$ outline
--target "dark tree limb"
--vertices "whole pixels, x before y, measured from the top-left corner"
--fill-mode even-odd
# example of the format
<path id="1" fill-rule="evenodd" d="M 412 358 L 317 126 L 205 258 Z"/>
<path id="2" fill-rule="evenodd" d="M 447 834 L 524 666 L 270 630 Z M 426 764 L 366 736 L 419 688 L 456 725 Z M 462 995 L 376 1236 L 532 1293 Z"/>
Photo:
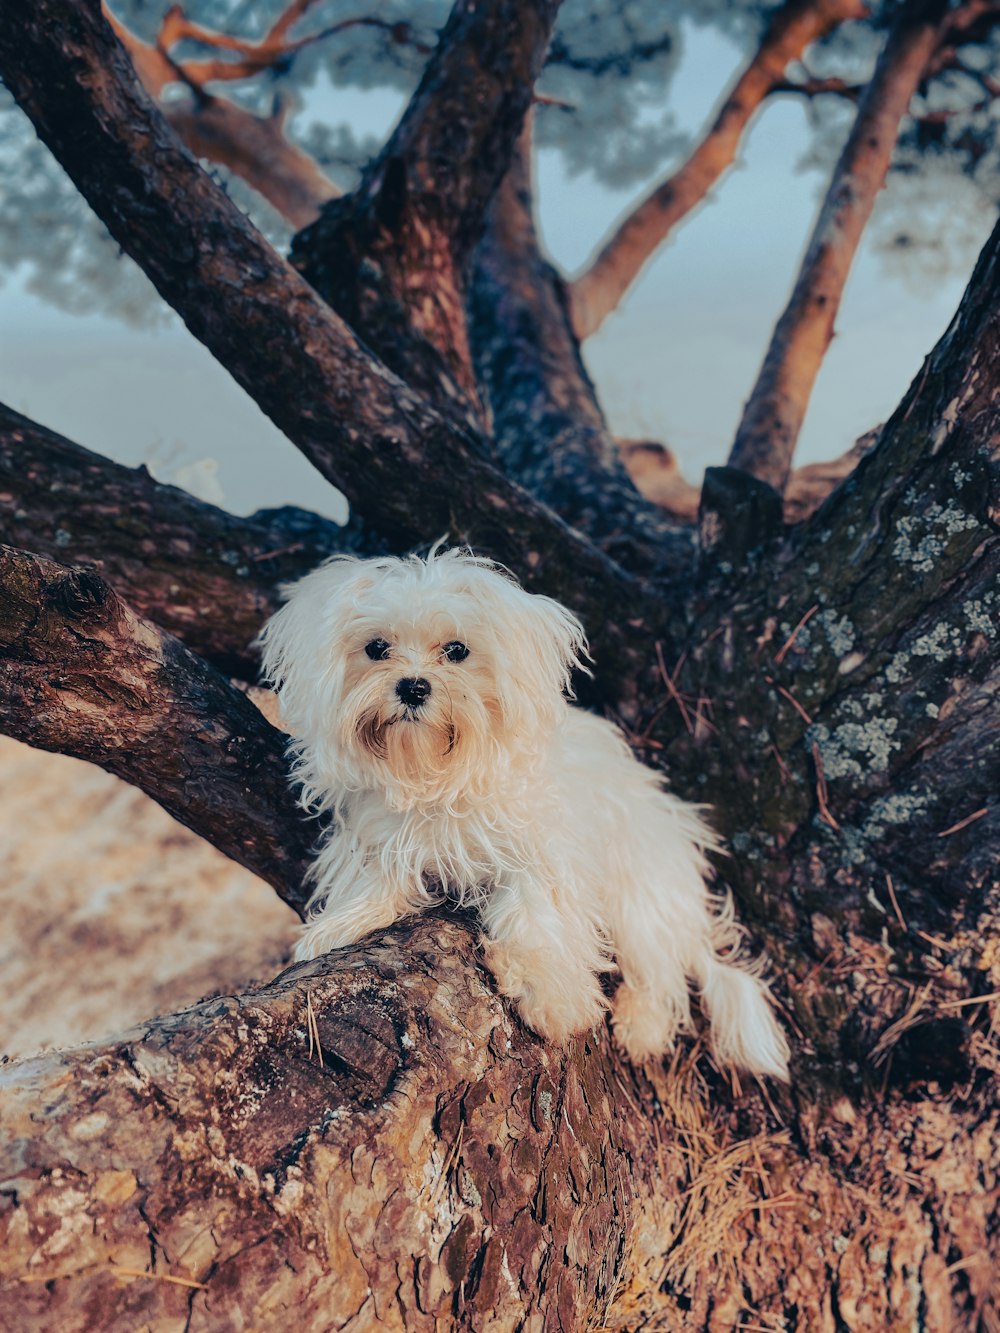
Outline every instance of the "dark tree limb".
<path id="1" fill-rule="evenodd" d="M 186 153 L 139 84 L 126 54 L 101 16 L 96 1 L 42 0 L 28 12 L 0 11 L 0 68 L 9 88 L 99 216 L 198 337 L 287 436 L 346 495 L 358 517 L 398 549 L 428 541 L 429 532 L 468 542 L 510 566 L 529 585 L 558 597 L 579 612 L 595 636 L 613 682 L 621 678 L 619 648 L 627 622 L 637 635 L 648 612 L 633 581 L 589 543 L 503 477 L 485 457 L 485 443 L 438 415 L 423 398 L 392 375 L 303 279 L 276 255 L 237 208 Z"/>
<path id="2" fill-rule="evenodd" d="M 253 681 L 258 673 L 257 656 L 249 647 L 264 621 L 279 605 L 278 588 L 338 551 L 376 555 L 385 549 L 351 524 L 346 527 L 290 507 L 241 519 L 154 479 L 144 467 L 129 469 L 87 450 L 0 404 L 0 540 L 64 563 L 88 566 L 107 579 L 138 613 L 174 635 L 225 672 Z"/>
<path id="3" fill-rule="evenodd" d="M 150 623 L 140 619 L 93 570 L 69 568 L 8 546 L 0 546 L 0 730 L 33 746 L 91 761 L 142 789 L 182 823 L 271 884 L 283 899 L 300 913 L 304 905 L 303 877 L 317 830 L 300 816 L 288 785 L 284 735 L 269 724 L 249 699 L 204 661 Z"/>
<path id="4" fill-rule="evenodd" d="M 476 371 L 490 406 L 496 447 L 507 473 L 630 569 L 653 573 L 664 566 L 682 570 L 692 554 L 691 534 L 658 506 L 643 499 L 634 486 L 606 424 L 569 321 L 563 281 L 542 256 L 532 214 L 529 134 L 527 130 L 489 212 L 486 233 L 476 253 L 469 306 Z"/>
<path id="5" fill-rule="evenodd" d="M 776 326 L 756 383 L 746 405 L 729 458 L 729 466 L 749 473 L 783 493 L 816 378 L 831 340 L 841 298 L 861 237 L 886 178 L 902 121 L 940 42 L 945 0 L 921 0 L 900 5 L 874 74 L 860 102 L 855 122 L 836 166 L 789 301 Z"/>
<path id="6" fill-rule="evenodd" d="M 458 0 L 398 128 L 350 195 L 326 205 L 318 221 L 294 239 L 292 261 L 397 375 L 424 392 L 440 411 L 458 411 L 477 430 L 482 420 L 466 325 L 465 296 L 468 261 L 481 233 L 488 205 L 509 163 L 544 59 L 560 0 Z"/>
<path id="7" fill-rule="evenodd" d="M 1000 434 L 1000 226 L 984 249 L 959 311 L 872 451 L 815 515 L 754 563 L 716 574 L 715 592 L 702 586 L 691 599 L 686 624 L 673 632 L 689 649 L 670 683 L 689 711 L 686 719 L 671 699 L 647 735 L 667 753 L 675 785 L 708 801 L 735 854 L 721 868 L 790 978 L 796 1017 L 822 1068 L 849 1082 L 879 1077 L 867 1063 L 890 1019 L 916 988 L 928 987 L 928 1040 L 947 1031 L 953 1078 L 972 1067 L 975 1034 L 948 1005 L 990 989 L 990 954 L 982 950 L 982 922 L 996 919 L 997 792 L 1000 785 L 996 698 L 1000 683 Z M 906 925 L 891 937 L 892 972 L 861 968 L 851 992 L 834 995 L 818 966 L 848 967 L 885 927 L 871 898 L 889 905 L 890 881 Z M 947 940 L 948 974 L 943 973 L 933 940 Z M 904 1080 L 914 1071 L 901 1056 L 894 1076 Z"/>

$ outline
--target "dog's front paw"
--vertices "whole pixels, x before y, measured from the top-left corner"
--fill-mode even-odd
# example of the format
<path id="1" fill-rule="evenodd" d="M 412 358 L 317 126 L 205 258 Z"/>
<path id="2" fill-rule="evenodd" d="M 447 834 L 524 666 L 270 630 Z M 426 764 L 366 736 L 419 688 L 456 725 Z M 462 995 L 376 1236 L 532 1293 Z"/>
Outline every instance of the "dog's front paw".
<path id="1" fill-rule="evenodd" d="M 561 971 L 554 971 L 552 954 L 541 951 L 532 951 L 484 938 L 483 945 L 485 958 L 502 994 L 515 1001 L 521 1018 L 538 1035 L 555 1044 L 565 1043 L 573 1036 L 589 1030 L 602 1021 L 607 1004 L 596 977 L 587 970 L 579 970 L 570 977 Z"/>
<path id="2" fill-rule="evenodd" d="M 635 1063 L 661 1056 L 671 1050 L 681 1023 L 678 1016 L 666 1007 L 650 992 L 622 983 L 614 996 L 612 1021 L 614 1033 L 618 1043 Z"/>

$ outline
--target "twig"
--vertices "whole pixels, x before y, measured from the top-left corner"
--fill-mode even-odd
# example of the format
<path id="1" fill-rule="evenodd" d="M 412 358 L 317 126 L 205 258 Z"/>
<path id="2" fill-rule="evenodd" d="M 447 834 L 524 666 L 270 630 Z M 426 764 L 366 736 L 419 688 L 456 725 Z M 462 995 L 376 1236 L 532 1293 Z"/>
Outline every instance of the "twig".
<path id="1" fill-rule="evenodd" d="M 840 831 L 840 826 L 830 810 L 827 801 L 827 786 L 821 753 L 817 743 L 813 742 L 811 747 L 816 773 L 816 792 L 820 817 L 834 830 Z"/>
<path id="2" fill-rule="evenodd" d="M 780 665 L 791 648 L 800 631 L 819 608 L 819 604 L 814 604 L 803 616 L 792 631 L 788 638 L 773 659 L 775 665 Z"/>
<path id="3" fill-rule="evenodd" d="M 655 648 L 660 676 L 668 692 L 679 708 L 686 729 L 689 734 L 694 734 L 694 729 L 687 709 L 681 695 L 666 668 L 664 662 L 661 643 L 658 639 L 655 643 Z"/>
<path id="4" fill-rule="evenodd" d="M 983 995 L 971 997 L 960 1000 L 942 1002 L 939 1007 L 943 1009 L 956 1009 L 975 1005 L 979 1005 L 995 1001 L 1000 1000 L 1000 990 Z"/>
<path id="5" fill-rule="evenodd" d="M 781 685 L 774 686 L 780 694 L 788 701 L 807 724 L 811 725 L 813 720 L 809 714 L 790 691 Z"/>
<path id="6" fill-rule="evenodd" d="M 317 1020 L 311 1002 L 311 992 L 306 991 L 307 1009 L 307 1027 L 309 1039 L 309 1047 L 308 1055 L 311 1059 L 315 1054 L 320 1064 L 324 1064 L 324 1060 Z"/>
<path id="7" fill-rule="evenodd" d="M 943 838 L 951 835 L 983 817 L 988 813 L 988 807 L 983 807 L 947 829 L 937 834 L 937 838 Z"/>
<path id="8" fill-rule="evenodd" d="M 900 909 L 898 901 L 895 892 L 892 878 L 890 874 L 886 871 L 886 878 L 887 888 L 897 921 L 904 932 L 908 932 L 908 927 Z"/>
<path id="9" fill-rule="evenodd" d="M 161 1281 L 191 1289 L 200 1290 L 207 1290 L 206 1284 L 169 1274 L 156 1273 L 113 1264 L 109 1266 L 111 1272 L 121 1276 L 139 1278 L 157 1281 Z"/>

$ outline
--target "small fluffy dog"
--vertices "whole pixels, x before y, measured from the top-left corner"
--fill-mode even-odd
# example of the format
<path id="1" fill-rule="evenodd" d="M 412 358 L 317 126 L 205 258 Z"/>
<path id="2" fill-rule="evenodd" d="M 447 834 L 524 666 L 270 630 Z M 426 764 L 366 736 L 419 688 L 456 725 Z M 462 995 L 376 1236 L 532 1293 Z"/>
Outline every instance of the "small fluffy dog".
<path id="1" fill-rule="evenodd" d="M 688 978 L 697 983 L 720 1059 L 759 1074 L 787 1079 L 787 1046 L 758 975 L 736 961 L 740 935 L 727 900 L 719 911 L 706 892 L 704 850 L 715 842 L 696 809 L 663 790 L 659 778 L 636 761 L 613 725 L 567 703 L 571 674 L 586 649 L 583 628 L 571 611 L 547 597 L 526 593 L 499 567 L 466 551 L 434 551 L 425 558 L 333 559 L 287 589 L 287 602 L 261 632 L 265 674 L 277 688 L 306 809 L 333 812 L 332 828 L 313 867 L 315 889 L 298 959 L 347 945 L 447 897 L 475 905 L 484 927 L 484 954 L 502 992 L 515 1001 L 526 1024 L 555 1043 L 598 1024 L 608 1006 L 598 976 L 616 966 L 623 977 L 611 1004 L 616 1037 L 634 1060 L 663 1054 L 690 1021 Z"/>

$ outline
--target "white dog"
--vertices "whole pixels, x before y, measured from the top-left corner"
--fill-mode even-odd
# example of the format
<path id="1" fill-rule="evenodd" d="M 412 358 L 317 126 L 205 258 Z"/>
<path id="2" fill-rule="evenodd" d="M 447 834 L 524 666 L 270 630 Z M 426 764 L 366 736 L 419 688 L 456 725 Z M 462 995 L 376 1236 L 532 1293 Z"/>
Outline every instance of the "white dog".
<path id="1" fill-rule="evenodd" d="M 303 959 L 348 944 L 447 897 L 475 905 L 485 929 L 484 954 L 500 988 L 534 1031 L 556 1043 L 594 1026 L 608 1007 L 598 976 L 617 965 L 623 977 L 612 1002 L 614 1033 L 635 1060 L 663 1054 L 690 1021 L 688 977 L 698 985 L 719 1058 L 759 1074 L 787 1078 L 787 1046 L 758 975 L 735 961 L 740 936 L 729 901 L 716 911 L 706 890 L 704 849 L 716 841 L 693 807 L 664 791 L 657 776 L 636 761 L 613 725 L 566 703 L 571 673 L 585 650 L 584 630 L 571 612 L 550 598 L 528 594 L 494 564 L 464 551 L 434 552 L 424 558 L 332 559 L 287 590 L 287 602 L 261 633 L 265 674 L 278 690 L 306 809 L 333 812 L 332 828 L 315 861 L 311 914 L 296 955 Z"/>

